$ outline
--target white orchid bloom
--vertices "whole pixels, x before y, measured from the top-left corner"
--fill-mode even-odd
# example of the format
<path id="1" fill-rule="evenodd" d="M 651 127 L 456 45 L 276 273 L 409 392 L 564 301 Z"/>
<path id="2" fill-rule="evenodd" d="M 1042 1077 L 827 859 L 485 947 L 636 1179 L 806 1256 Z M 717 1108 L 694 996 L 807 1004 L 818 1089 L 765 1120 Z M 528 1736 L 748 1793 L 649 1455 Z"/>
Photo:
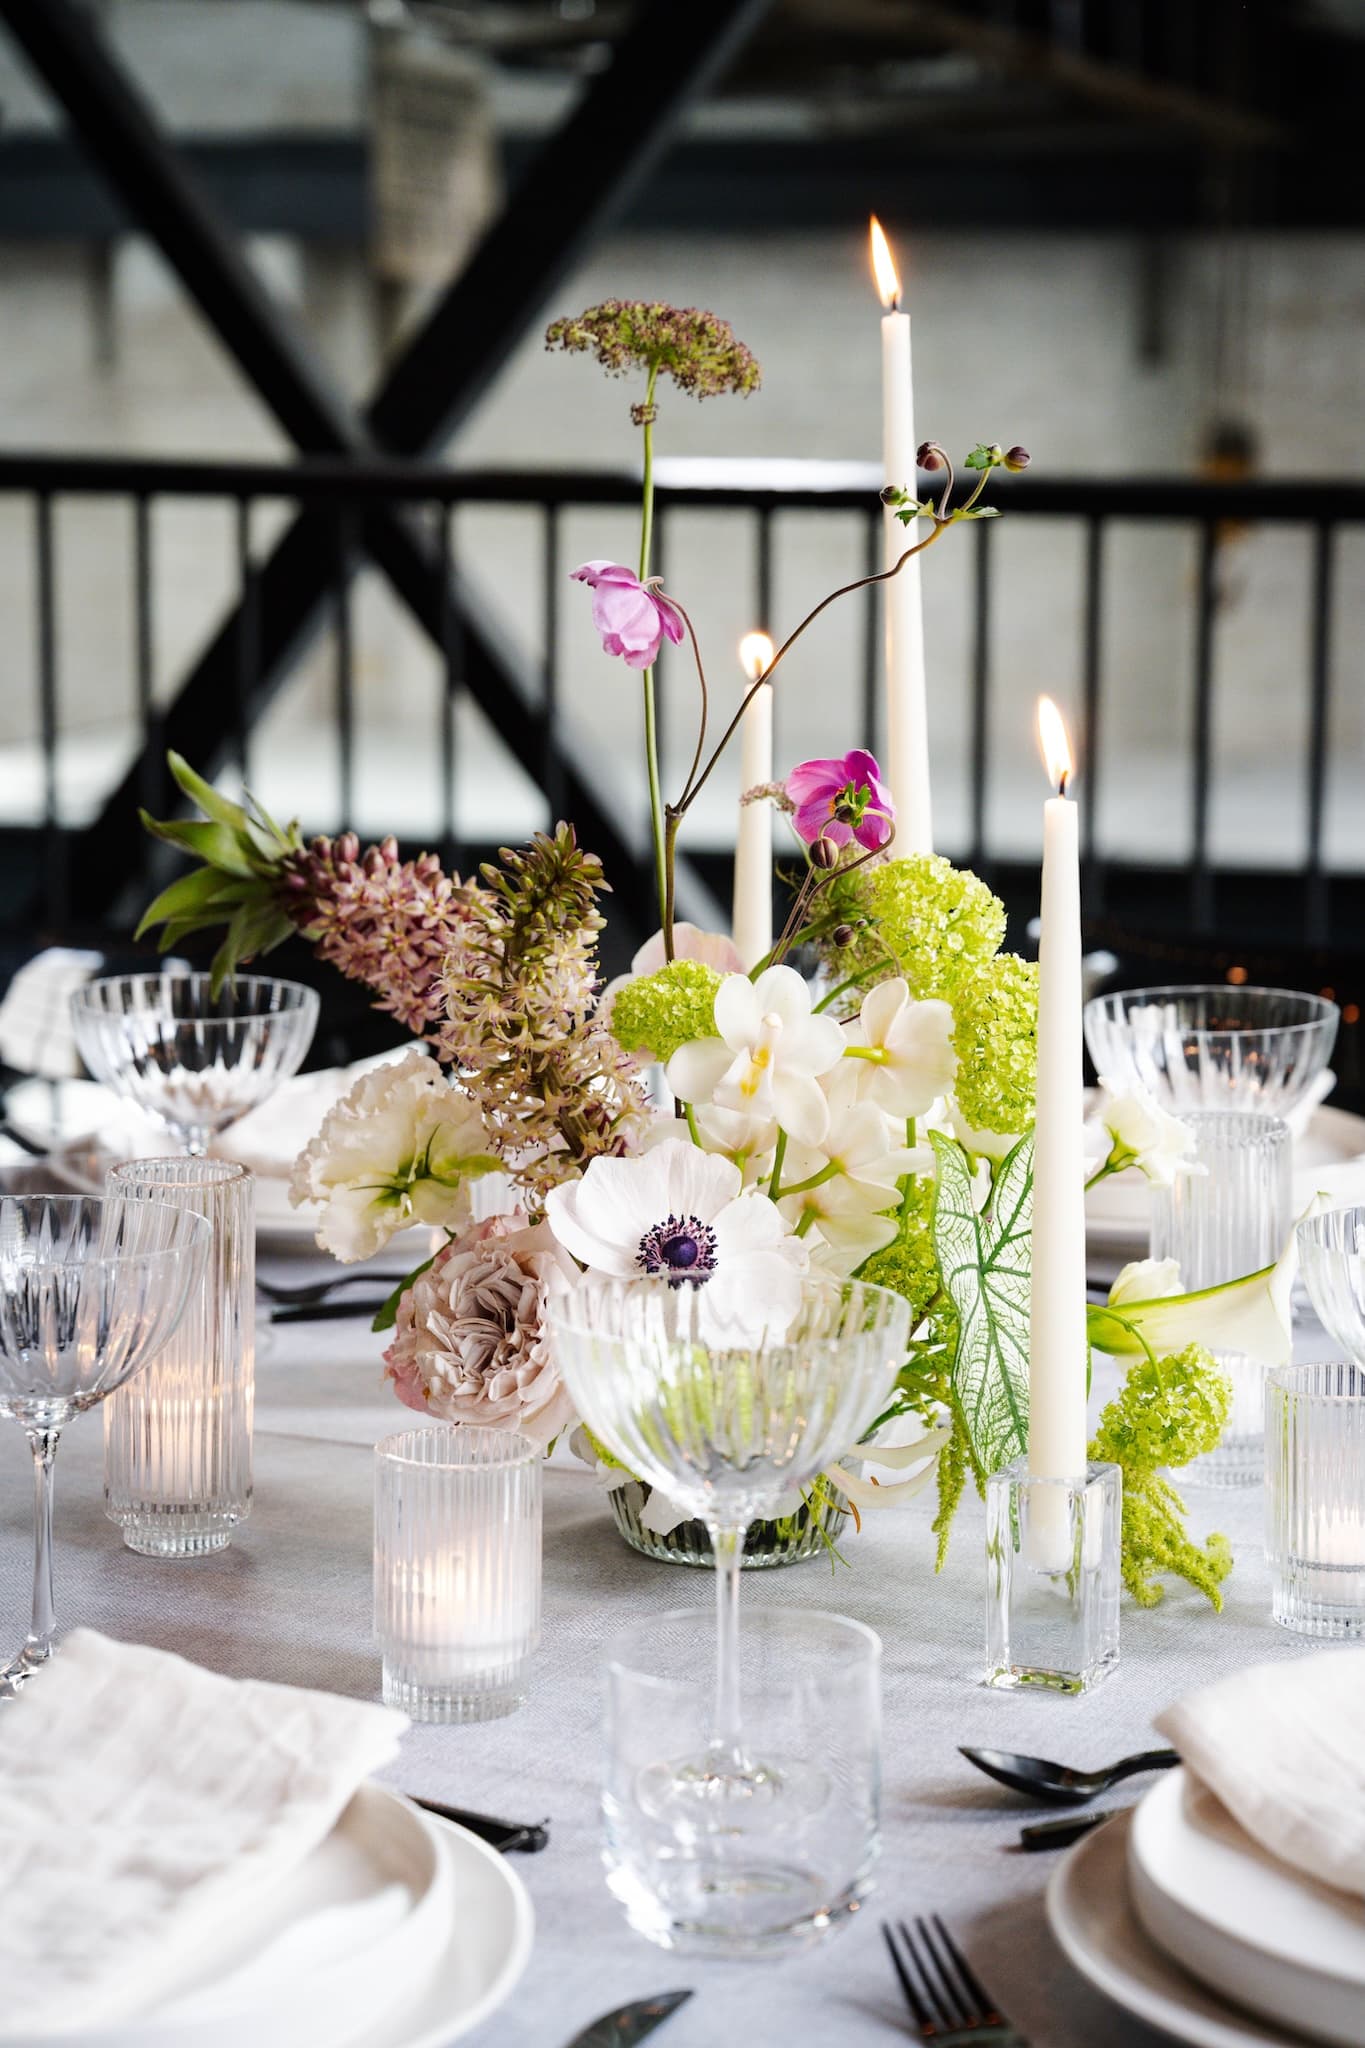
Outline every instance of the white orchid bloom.
<path id="1" fill-rule="evenodd" d="M 850 1059 L 856 1067 L 859 1098 L 900 1119 L 924 1115 L 949 1088 L 957 1071 L 957 1056 L 953 1044 L 953 1017 L 950 1005 L 938 999 L 915 1001 L 904 978 L 893 977 L 877 985 L 864 997 L 858 1018 L 846 1027 Z"/>
<path id="2" fill-rule="evenodd" d="M 321 1129 L 295 1161 L 289 1183 L 292 1206 L 320 1205 L 317 1244 L 344 1263 L 373 1256 L 398 1232 L 418 1222 L 457 1231 L 471 1219 L 470 1181 L 481 1175 L 500 1171 L 502 1162 L 492 1154 L 481 1111 L 421 1049 L 410 1050 L 402 1059 L 368 1071 L 325 1115 Z"/>
<path id="3" fill-rule="evenodd" d="M 1001 1163 L 1018 1143 L 1021 1133 L 998 1133 L 973 1127 L 963 1114 L 955 1099 L 951 1097 L 946 1106 L 944 1127 L 970 1155 L 978 1159 L 985 1159 L 996 1164 Z"/>
<path id="4" fill-rule="evenodd" d="M 620 1281 L 694 1288 L 698 1294 L 698 1332 L 704 1342 L 736 1346 L 782 1337 L 800 1305 L 802 1276 L 809 1264 L 807 1247 L 790 1232 L 776 1205 L 758 1191 L 744 1189 L 739 1168 L 725 1158 L 706 1153 L 684 1139 L 674 1139 L 633 1158 L 594 1157 L 581 1179 L 552 1188 L 546 1200 L 546 1217 L 560 1243 L 589 1270 Z"/>
<path id="5" fill-rule="evenodd" d="M 1271 1367 L 1289 1363 L 1292 1355 L 1292 1293 L 1298 1267 L 1297 1222 L 1275 1264 L 1241 1278 L 1191 1293 L 1168 1292 L 1135 1299 L 1131 1288 L 1145 1281 L 1168 1286 L 1172 1261 L 1144 1261 L 1121 1272 L 1106 1306 L 1091 1306 L 1086 1314 L 1091 1341 L 1105 1351 L 1122 1356 L 1149 1350 L 1159 1357 L 1175 1353 L 1196 1342 L 1215 1353 L 1238 1353 Z M 1319 1195 L 1303 1214 L 1306 1219 L 1325 1205 Z M 1124 1273 L 1131 1277 L 1119 1298 L 1114 1291 L 1124 1286 Z"/>
<path id="6" fill-rule="evenodd" d="M 1107 1172 L 1115 1172 L 1134 1164 L 1151 1182 L 1169 1187 L 1179 1172 L 1203 1172 L 1191 1159 L 1196 1139 L 1189 1126 L 1163 1108 L 1140 1082 L 1123 1091 L 1101 1076 L 1101 1096 L 1095 1116 L 1111 1138 L 1109 1153 L 1101 1163 Z"/>
<path id="7" fill-rule="evenodd" d="M 693 1109 L 697 1135 L 703 1149 L 729 1159 L 740 1168 L 747 1186 L 767 1178 L 778 1139 L 778 1127 L 775 1120 L 710 1104 Z"/>
<path id="8" fill-rule="evenodd" d="M 834 1019 L 812 1013 L 809 987 L 791 967 L 779 966 L 766 969 L 752 984 L 743 974 L 726 976 L 716 994 L 714 1012 L 718 1037 L 695 1040 L 679 1048 L 669 1063 L 666 1076 L 674 1094 L 692 1105 L 714 1105 L 755 1117 L 775 1120 L 795 1141 L 819 1145 L 828 1130 L 829 1108 L 818 1081 L 842 1058 L 845 1036 Z"/>

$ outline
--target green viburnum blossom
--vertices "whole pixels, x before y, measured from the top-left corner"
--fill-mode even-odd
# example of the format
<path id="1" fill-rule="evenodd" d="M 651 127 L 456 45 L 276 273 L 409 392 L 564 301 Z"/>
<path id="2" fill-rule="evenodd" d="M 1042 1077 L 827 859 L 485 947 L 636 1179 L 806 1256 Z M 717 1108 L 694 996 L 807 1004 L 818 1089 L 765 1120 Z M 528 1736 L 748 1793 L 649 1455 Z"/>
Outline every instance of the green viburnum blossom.
<path id="1" fill-rule="evenodd" d="M 827 964 L 839 980 L 880 965 L 905 977 L 916 999 L 940 998 L 953 1004 L 962 984 L 995 956 L 1004 938 L 1006 915 L 1002 904 L 978 877 L 937 855 L 919 854 L 859 868 L 830 885 L 831 922 L 854 927 L 855 937 L 849 946 L 827 948 Z"/>
<path id="2" fill-rule="evenodd" d="M 1121 1572 L 1125 1584 L 1139 1605 L 1153 1606 L 1165 1593 L 1154 1574 L 1174 1573 L 1205 1594 L 1217 1612 L 1222 1609 L 1221 1583 L 1233 1567 L 1228 1539 L 1213 1533 L 1202 1546 L 1191 1539 L 1183 1524 L 1184 1502 L 1161 1472 L 1163 1467 L 1183 1465 L 1217 1446 L 1229 1409 L 1232 1389 L 1209 1353 L 1193 1343 L 1180 1353 L 1157 1360 L 1145 1356 L 1134 1362 L 1117 1396 L 1103 1409 L 1089 1454 L 1092 1459 L 1119 1464 L 1123 1475 Z"/>
<path id="3" fill-rule="evenodd" d="M 963 981 L 954 997 L 954 1043 L 959 1063 L 954 1088 L 957 1102 L 969 1125 L 982 1132 L 1019 1132 L 1033 1121 L 1036 1087 L 1037 965 L 1012 954 L 1000 954 Z"/>
<path id="4" fill-rule="evenodd" d="M 676 959 L 652 974 L 631 979 L 619 989 L 612 1001 L 611 1029 L 619 1045 L 629 1053 L 643 1053 L 665 1065 L 683 1043 L 715 1036 L 714 1002 L 723 977 L 716 969 L 696 959 Z"/>

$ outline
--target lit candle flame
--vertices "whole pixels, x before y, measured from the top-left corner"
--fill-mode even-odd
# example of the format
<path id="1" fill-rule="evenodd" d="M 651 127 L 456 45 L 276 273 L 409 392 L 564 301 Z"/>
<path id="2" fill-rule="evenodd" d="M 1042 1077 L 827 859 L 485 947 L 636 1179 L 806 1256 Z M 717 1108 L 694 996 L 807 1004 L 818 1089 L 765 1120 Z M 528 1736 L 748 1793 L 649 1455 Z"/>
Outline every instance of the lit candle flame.
<path id="1" fill-rule="evenodd" d="M 873 214 L 870 218 L 870 244 L 872 269 L 877 290 L 883 306 L 889 310 L 899 309 L 901 294 L 901 282 L 887 238 L 877 217 Z"/>
<path id="2" fill-rule="evenodd" d="M 1063 797 L 1074 770 L 1074 760 L 1064 720 L 1054 700 L 1044 694 L 1038 701 L 1037 724 L 1040 747 L 1050 780 Z"/>
<path id="3" fill-rule="evenodd" d="M 744 672 L 751 682 L 755 682 L 770 668 L 775 652 L 774 643 L 766 633 L 756 631 L 745 634 L 739 644 L 739 659 Z"/>

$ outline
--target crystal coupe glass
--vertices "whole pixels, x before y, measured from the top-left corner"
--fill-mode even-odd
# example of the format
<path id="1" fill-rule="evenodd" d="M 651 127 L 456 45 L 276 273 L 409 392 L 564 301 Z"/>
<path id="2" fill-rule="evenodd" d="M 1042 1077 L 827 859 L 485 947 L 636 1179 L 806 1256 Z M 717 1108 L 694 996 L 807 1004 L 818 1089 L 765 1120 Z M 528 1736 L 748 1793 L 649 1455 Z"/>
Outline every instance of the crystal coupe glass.
<path id="1" fill-rule="evenodd" d="M 214 993 L 208 972 L 161 972 L 99 978 L 74 991 L 71 1000 L 76 1043 L 92 1076 L 117 1094 L 160 1117 L 190 1156 L 203 1156 L 213 1136 L 259 1105 L 298 1070 L 312 1040 L 318 1017 L 318 994 L 301 983 L 237 974 Z"/>
<path id="2" fill-rule="evenodd" d="M 733 1919 L 736 1950 L 748 1951 L 753 1927 L 744 1900 L 764 1875 L 734 1851 L 759 1814 L 766 1842 L 786 1828 L 802 1832 L 835 1794 L 819 1772 L 751 1752 L 743 1733 L 738 1626 L 739 1567 L 746 1525 L 773 1512 L 784 1493 L 804 1487 L 858 1442 L 882 1410 L 905 1357 L 909 1331 L 909 1304 L 888 1290 L 860 1283 L 811 1280 L 783 1337 L 722 1349 L 702 1339 L 698 1290 L 615 1284 L 583 1287 L 550 1300 L 549 1322 L 556 1359 L 580 1418 L 615 1459 L 706 1523 L 716 1562 L 716 1667 L 709 1741 L 687 1754 L 660 1759 L 650 1769 L 649 1808 L 695 1844 L 699 1892 L 714 1899 L 706 1946 L 725 1948 L 727 1915 Z"/>
<path id="3" fill-rule="evenodd" d="M 1298 1224 L 1297 1237 L 1304 1280 L 1314 1308 L 1325 1329 L 1357 1365 L 1365 1366 L 1365 1206 L 1349 1206 L 1306 1219 Z"/>
<path id="4" fill-rule="evenodd" d="M 1096 1070 L 1121 1090 L 1142 1084 L 1164 1108 L 1177 1115 L 1198 1111 L 1251 1111 L 1287 1118 L 1309 1093 L 1330 1058 L 1339 1022 L 1338 1005 L 1323 997 L 1279 989 L 1221 984 L 1154 987 L 1117 992 L 1092 999 L 1084 1008 L 1085 1037 Z"/>
<path id="5" fill-rule="evenodd" d="M 0 1696 L 9 1695 L 52 1654 L 55 1631 L 52 1574 L 53 1466 L 60 1433 L 66 1422 L 101 1401 L 147 1362 L 170 1339 L 203 1275 L 211 1231 L 204 1217 L 163 1204 L 69 1196 L 7 1196 L 0 1199 L 0 1413 L 17 1421 L 28 1436 L 35 1468 L 35 1535 L 32 1619 L 26 1643 L 0 1672 Z"/>

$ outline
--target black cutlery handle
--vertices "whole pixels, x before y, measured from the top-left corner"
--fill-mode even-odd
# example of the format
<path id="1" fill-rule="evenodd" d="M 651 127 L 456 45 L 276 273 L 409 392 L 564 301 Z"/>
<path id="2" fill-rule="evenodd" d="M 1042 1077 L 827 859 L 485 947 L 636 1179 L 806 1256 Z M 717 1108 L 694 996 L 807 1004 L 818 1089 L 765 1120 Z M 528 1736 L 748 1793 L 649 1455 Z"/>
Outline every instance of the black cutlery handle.
<path id="1" fill-rule="evenodd" d="M 1167 1748 L 1141 1753 L 1124 1760 L 1111 1771 L 1110 1776 L 1113 1781 L 1150 1771 L 1167 1769 L 1177 1767 L 1182 1760 L 1175 1750 Z"/>
<path id="2" fill-rule="evenodd" d="M 1068 1847 L 1086 1833 L 1114 1817 L 1114 1809 L 1077 1816 L 1071 1816 L 1026 1826 L 1020 1830 L 1019 1847 L 1026 1852 L 1040 1852 Z"/>
<path id="3" fill-rule="evenodd" d="M 312 1304 L 274 1307 L 270 1317 L 272 1325 L 290 1324 L 338 1319 L 351 1319 L 374 1315 L 383 1304 L 387 1297 L 356 1301 L 334 1302 L 330 1300 Z"/>
<path id="4" fill-rule="evenodd" d="M 503 1852 L 537 1853 L 547 1847 L 549 1839 L 549 1823 L 523 1824 L 506 1821 L 415 1795 L 407 1795 L 416 1806 L 462 1827 Z"/>

